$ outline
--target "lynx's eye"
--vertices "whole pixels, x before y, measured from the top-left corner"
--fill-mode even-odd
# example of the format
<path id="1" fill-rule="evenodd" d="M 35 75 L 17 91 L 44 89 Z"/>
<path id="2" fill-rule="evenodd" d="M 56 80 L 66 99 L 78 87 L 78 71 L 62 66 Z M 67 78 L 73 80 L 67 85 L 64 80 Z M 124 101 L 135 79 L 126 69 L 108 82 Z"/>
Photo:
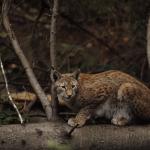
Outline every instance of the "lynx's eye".
<path id="1" fill-rule="evenodd" d="M 60 87 L 65 88 L 64 84 L 63 86 Z"/>
<path id="2" fill-rule="evenodd" d="M 72 88 L 75 88 L 75 85 L 72 85 Z"/>

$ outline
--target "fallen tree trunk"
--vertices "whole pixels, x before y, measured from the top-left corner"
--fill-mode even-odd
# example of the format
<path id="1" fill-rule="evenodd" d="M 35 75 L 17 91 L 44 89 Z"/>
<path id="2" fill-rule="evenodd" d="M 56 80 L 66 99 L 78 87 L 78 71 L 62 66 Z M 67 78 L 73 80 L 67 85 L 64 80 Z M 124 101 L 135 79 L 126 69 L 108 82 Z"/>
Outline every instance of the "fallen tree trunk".
<path id="1" fill-rule="evenodd" d="M 24 91 L 22 92 L 12 92 L 10 93 L 11 97 L 15 100 L 13 101 L 21 102 L 25 101 L 28 102 L 32 102 L 38 100 L 38 96 L 37 98 L 36 94 L 30 92 Z M 52 101 L 51 96 L 52 95 L 48 94 L 46 95 L 49 102 L 51 102 Z M 65 103 L 63 101 L 59 101 L 59 104 L 63 106 L 65 106 Z"/>
<path id="2" fill-rule="evenodd" d="M 41 150 L 53 149 L 62 150 L 80 149 L 85 150 L 100 150 L 98 149 L 107 150 L 128 150 L 135 149 L 133 150 L 149 149 L 150 141 L 150 125 L 135 126 L 123 127 L 118 127 L 111 125 L 96 125 L 86 126 L 82 128 L 77 129 L 73 132 L 71 137 L 67 137 L 67 132 L 71 129 L 66 124 L 62 123 L 58 123 L 46 122 L 47 123 L 32 124 L 28 124 L 24 126 L 18 125 L 5 125 L 0 127 L 0 149 L 5 150 Z"/>

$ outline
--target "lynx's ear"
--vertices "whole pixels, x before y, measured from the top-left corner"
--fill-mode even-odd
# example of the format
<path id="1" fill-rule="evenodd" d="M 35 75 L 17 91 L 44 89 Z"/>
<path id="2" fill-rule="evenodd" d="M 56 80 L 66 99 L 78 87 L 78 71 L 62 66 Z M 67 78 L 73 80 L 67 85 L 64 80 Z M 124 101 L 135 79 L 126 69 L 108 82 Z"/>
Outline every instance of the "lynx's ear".
<path id="1" fill-rule="evenodd" d="M 57 71 L 52 67 L 51 66 L 51 70 L 50 77 L 52 82 L 56 82 L 57 80 L 61 78 L 61 73 L 60 73 Z"/>
<path id="2" fill-rule="evenodd" d="M 72 76 L 77 80 L 78 80 L 80 72 L 80 69 L 77 69 L 77 70 L 73 72 Z"/>

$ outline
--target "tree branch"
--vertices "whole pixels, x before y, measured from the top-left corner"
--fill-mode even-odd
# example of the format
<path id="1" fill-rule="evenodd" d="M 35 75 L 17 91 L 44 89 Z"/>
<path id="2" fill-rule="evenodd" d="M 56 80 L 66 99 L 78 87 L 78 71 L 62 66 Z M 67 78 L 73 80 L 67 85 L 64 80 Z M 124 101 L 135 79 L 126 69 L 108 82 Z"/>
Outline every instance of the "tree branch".
<path id="1" fill-rule="evenodd" d="M 147 32 L 147 56 L 149 68 L 150 70 L 150 15 L 148 19 Z"/>
<path id="2" fill-rule="evenodd" d="M 22 50 L 16 37 L 14 32 L 11 27 L 10 24 L 8 16 L 8 11 L 10 7 L 11 1 L 12 0 L 4 0 L 3 3 L 2 10 L 2 14 L 3 24 L 7 32 L 14 49 L 15 52 L 19 58 L 25 70 L 32 87 L 33 87 L 33 88 L 35 92 L 38 96 L 46 113 L 48 121 L 49 119 L 50 121 L 52 114 L 52 109 L 51 109 L 49 101 L 48 101 L 46 96 L 38 82 L 34 74 L 32 69 L 31 68 L 29 63 Z"/>
<path id="3" fill-rule="evenodd" d="M 23 124 L 23 122 L 24 122 L 22 117 L 17 107 L 13 101 L 12 97 L 9 91 L 7 79 L 4 69 L 3 64 L 0 56 L 0 63 L 2 71 L 2 75 L 3 73 L 5 83 L 6 89 L 8 96 L 9 99 L 12 105 L 16 111 L 20 120 L 21 124 Z"/>
<path id="4" fill-rule="evenodd" d="M 50 35 L 50 56 L 51 66 L 55 68 L 56 68 L 56 59 L 55 61 L 56 56 L 55 55 L 56 51 L 55 47 L 56 41 L 56 21 L 58 13 L 58 0 L 54 0 L 54 2 L 52 14 L 51 20 Z M 52 110 L 52 116 L 53 120 L 55 120 L 59 117 L 57 115 L 58 109 L 57 111 L 58 107 L 58 102 L 54 87 L 53 83 L 52 82 L 51 88 L 52 104 L 51 102 Z"/>
<path id="5" fill-rule="evenodd" d="M 56 66 L 56 62 L 55 58 L 56 58 L 55 54 L 56 50 L 55 51 L 56 37 L 56 21 L 58 13 L 58 0 L 54 0 L 54 2 L 52 14 L 51 20 L 50 35 L 50 51 L 51 65 L 52 66 L 55 68 Z"/>

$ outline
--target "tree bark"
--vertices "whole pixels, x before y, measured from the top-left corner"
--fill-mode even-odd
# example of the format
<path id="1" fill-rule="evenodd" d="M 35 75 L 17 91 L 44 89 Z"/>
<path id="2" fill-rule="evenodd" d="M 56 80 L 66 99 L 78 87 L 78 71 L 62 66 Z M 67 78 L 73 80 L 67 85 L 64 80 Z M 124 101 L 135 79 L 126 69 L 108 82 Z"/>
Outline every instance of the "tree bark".
<path id="1" fill-rule="evenodd" d="M 21 150 L 19 149 L 26 150 L 45 150 L 57 148 L 57 150 L 65 146 L 66 146 L 65 150 L 71 150 L 75 149 L 82 150 L 139 150 L 143 149 L 145 150 L 149 150 L 150 140 L 150 125 L 136 126 L 121 127 L 117 127 L 112 125 L 96 125 L 86 126 L 82 128 L 75 129 L 71 137 L 67 137 L 66 134 L 70 129 L 67 125 L 63 123 L 59 123 L 45 122 L 46 123 L 32 124 L 28 124 L 24 126 L 18 125 L 7 125 L 1 126 L 0 139 L 0 149 L 5 150 Z"/>
<path id="2" fill-rule="evenodd" d="M 4 0 L 3 2 L 2 11 L 3 23 L 5 28 L 7 32 L 14 49 L 14 50 L 21 62 L 25 70 L 32 87 L 39 98 L 46 113 L 48 121 L 49 120 L 52 118 L 52 112 L 49 101 L 48 101 L 46 96 L 44 92 L 38 82 L 34 74 L 32 69 L 31 69 L 30 65 L 21 48 L 18 41 L 16 36 L 15 35 L 15 34 L 11 28 L 8 16 L 8 11 L 10 7 L 11 1 L 12 0 Z"/>

